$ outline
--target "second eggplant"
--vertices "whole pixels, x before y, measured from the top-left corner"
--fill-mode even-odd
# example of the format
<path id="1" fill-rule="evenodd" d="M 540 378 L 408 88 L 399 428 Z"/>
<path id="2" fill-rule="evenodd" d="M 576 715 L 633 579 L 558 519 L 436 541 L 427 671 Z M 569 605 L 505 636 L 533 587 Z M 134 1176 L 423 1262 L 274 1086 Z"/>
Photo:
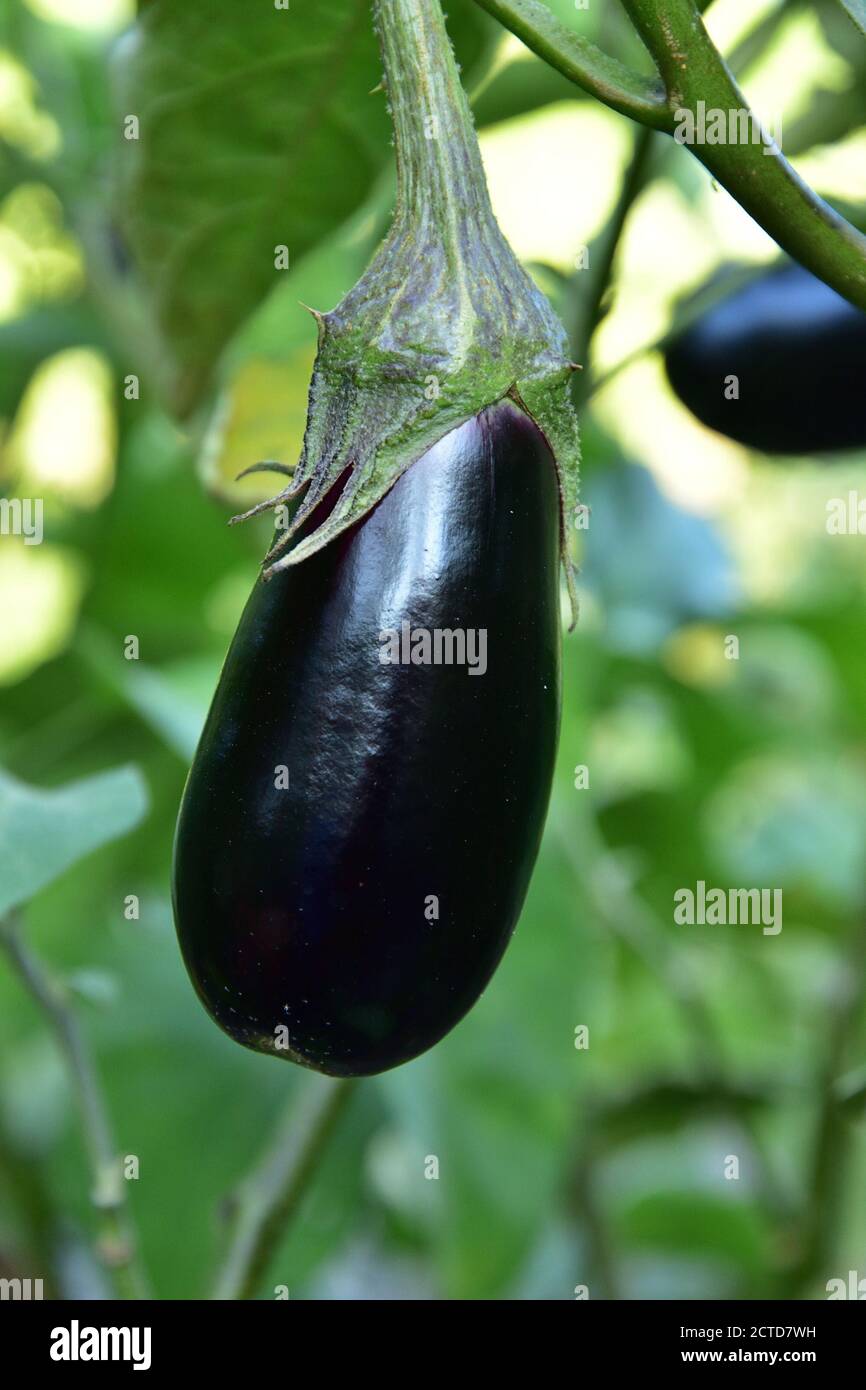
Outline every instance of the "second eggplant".
<path id="1" fill-rule="evenodd" d="M 798 264 L 788 264 L 752 278 L 716 301 L 668 345 L 665 358 L 668 377 L 677 396 L 704 424 L 749 447 L 772 454 L 806 454 L 866 447 L 866 315 Z M 731 378 L 736 378 L 736 396 L 731 394 Z"/>

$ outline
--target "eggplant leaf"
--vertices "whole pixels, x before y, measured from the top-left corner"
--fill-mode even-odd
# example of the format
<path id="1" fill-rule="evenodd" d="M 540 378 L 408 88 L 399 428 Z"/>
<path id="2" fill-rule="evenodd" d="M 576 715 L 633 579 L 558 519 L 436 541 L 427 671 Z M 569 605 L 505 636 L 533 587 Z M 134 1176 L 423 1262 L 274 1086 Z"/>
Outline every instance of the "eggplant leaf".
<path id="1" fill-rule="evenodd" d="M 114 769 L 49 791 L 22 783 L 0 770 L 0 916 L 24 902 L 83 856 L 130 831 L 143 817 L 147 808 L 147 793 L 138 769 L 130 766 Z"/>
<path id="2" fill-rule="evenodd" d="M 392 157 L 390 124 L 381 82 L 381 66 L 369 0 L 304 0 L 279 8 L 271 3 L 244 7 L 235 0 L 211 0 L 205 7 L 180 0 L 152 0 L 119 44 L 114 61 L 117 118 L 123 135 L 117 161 L 115 199 L 118 221 L 148 293 L 165 399 L 178 415 L 187 416 L 204 397 L 214 365 L 228 339 L 291 267 L 343 223 L 367 197 L 378 174 Z M 492 26 L 465 3 L 450 27 L 463 63 L 474 63 L 489 43 Z"/>
<path id="3" fill-rule="evenodd" d="M 179 415 L 187 414 L 201 399 L 222 346 L 284 273 L 278 248 L 284 247 L 291 265 L 342 222 L 364 198 L 390 153 L 388 120 L 384 95 L 372 92 L 381 79 L 381 68 L 367 0 L 322 0 L 281 10 L 272 5 L 240 6 L 236 0 L 210 0 L 208 6 L 153 0 L 120 46 L 116 59 L 118 110 L 125 136 L 118 160 L 117 199 L 121 224 L 148 291 L 165 355 L 166 397 Z"/>

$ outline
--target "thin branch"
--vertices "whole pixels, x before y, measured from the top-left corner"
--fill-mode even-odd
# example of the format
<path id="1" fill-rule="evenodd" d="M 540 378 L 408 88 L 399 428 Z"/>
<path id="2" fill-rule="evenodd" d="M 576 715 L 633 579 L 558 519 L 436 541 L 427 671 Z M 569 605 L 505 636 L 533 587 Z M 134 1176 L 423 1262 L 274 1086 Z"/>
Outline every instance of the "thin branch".
<path id="1" fill-rule="evenodd" d="M 600 1297 L 608 1301 L 621 1301 L 623 1295 L 619 1277 L 617 1253 L 600 1188 L 599 1173 L 601 1159 L 597 1117 L 589 1106 L 586 1131 L 579 1146 L 574 1167 L 568 1186 L 568 1200 L 576 1215 L 581 1221 L 587 1245 L 587 1257 L 593 1286 L 597 1286 Z"/>
<path id="2" fill-rule="evenodd" d="M 77 1102 L 83 1138 L 91 1176 L 91 1200 L 100 1220 L 96 1247 L 101 1260 L 111 1272 L 120 1297 L 135 1299 L 148 1297 L 147 1280 L 139 1261 L 133 1225 L 127 1203 L 120 1158 L 114 1138 L 107 1108 L 93 1060 L 64 985 L 52 975 L 24 942 L 13 918 L 0 922 L 0 943 L 31 996 L 45 1016 L 55 1035 L 68 1070 Z"/>
<path id="3" fill-rule="evenodd" d="M 293 1101 L 280 1126 L 274 1141 L 228 1201 L 229 1228 L 228 1249 L 210 1296 L 217 1300 L 252 1299 L 273 1252 L 306 1193 L 320 1159 L 356 1084 L 352 1081 L 319 1080 L 311 1086 L 299 1108 Z"/>
<path id="4" fill-rule="evenodd" d="M 630 349 L 616 362 L 597 377 L 590 373 L 582 401 L 600 393 L 616 378 L 635 364 L 656 353 L 665 353 L 669 345 L 673 342 L 693 324 L 705 316 L 717 305 L 766 273 L 768 265 L 761 262 L 752 262 L 729 270 L 723 276 L 715 277 L 675 306 L 672 320 L 662 332 Z M 773 264 L 783 264 L 783 258 L 779 256 Z"/>
<path id="5" fill-rule="evenodd" d="M 617 202 L 607 225 L 592 249 L 593 255 L 588 272 L 588 282 L 581 297 L 576 321 L 571 327 L 571 338 L 574 351 L 584 364 L 583 377 L 575 380 L 574 393 L 575 403 L 579 404 L 592 393 L 591 344 L 594 333 L 602 318 L 605 298 L 608 292 L 621 239 L 632 207 L 646 185 L 652 161 L 651 156 L 656 136 L 652 128 L 644 127 L 636 130 L 631 158 L 623 180 Z"/>
<path id="6" fill-rule="evenodd" d="M 861 1116 L 866 1109 L 866 1067 L 861 1066 L 839 1077 L 834 1086 L 835 1093 L 840 1105 L 848 1115 L 855 1119 Z"/>
<path id="7" fill-rule="evenodd" d="M 558 21 L 540 0 L 475 0 L 498 19 L 540 57 L 611 108 L 653 128 L 672 134 L 679 130 L 682 113 L 720 111 L 742 123 L 751 138 L 730 143 L 691 142 L 689 148 L 715 178 L 784 250 L 859 308 L 866 310 L 866 237 L 824 200 L 804 181 L 769 137 L 759 138 L 759 124 L 725 60 L 716 49 L 693 0 L 621 0 L 658 70 L 661 83 L 639 76 Z"/>
<path id="8" fill-rule="evenodd" d="M 648 78 L 636 73 L 558 20 L 541 0 L 477 0 L 478 4 L 517 36 L 529 49 L 580 87 L 620 113 L 658 129 L 672 132 L 673 120 L 660 79 Z"/>
<path id="9" fill-rule="evenodd" d="M 866 926 L 861 925 L 854 935 L 841 976 L 841 988 L 829 1007 L 829 1040 L 820 1078 L 821 1091 L 810 1161 L 809 1195 L 802 1225 L 803 1239 L 801 1255 L 790 1277 L 790 1284 L 783 1295 L 788 1297 L 808 1295 L 811 1283 L 827 1274 L 827 1263 L 832 1257 L 838 1232 L 844 1192 L 845 1172 L 850 1160 L 853 1127 L 838 1086 L 838 1076 L 845 1063 L 850 1041 L 861 1018 L 866 990 Z"/>
<path id="10" fill-rule="evenodd" d="M 587 275 L 586 293 L 581 296 L 578 314 L 571 333 L 573 349 L 584 365 L 583 375 L 575 380 L 573 390 L 576 405 L 582 405 L 600 385 L 593 375 L 590 349 L 593 335 L 601 319 L 623 232 L 633 205 L 662 161 L 653 158 L 654 153 L 669 151 L 670 145 L 658 143 L 655 129 L 642 124 L 635 132 L 631 157 L 623 179 L 616 205 L 606 227 L 593 246 L 594 257 Z M 763 52 L 769 39 L 776 32 L 780 16 L 777 10 L 764 16 L 731 55 L 730 65 L 734 71 L 746 66 Z M 783 0 L 782 9 L 790 9 L 802 4 L 802 0 Z M 635 355 L 642 357 L 653 348 L 643 348 Z M 706 1 L 698 7 L 703 11 L 708 7 Z"/>
<path id="11" fill-rule="evenodd" d="M 809 187 L 785 158 L 777 144 L 753 138 L 744 143 L 696 143 L 689 146 L 697 158 L 784 250 L 856 305 L 866 310 L 866 238 Z M 699 101 L 705 109 L 743 115 L 751 135 L 759 126 L 729 67 L 714 45 L 692 0 L 621 0 L 633 23 L 655 60 L 665 84 L 670 111 L 697 113 Z"/>

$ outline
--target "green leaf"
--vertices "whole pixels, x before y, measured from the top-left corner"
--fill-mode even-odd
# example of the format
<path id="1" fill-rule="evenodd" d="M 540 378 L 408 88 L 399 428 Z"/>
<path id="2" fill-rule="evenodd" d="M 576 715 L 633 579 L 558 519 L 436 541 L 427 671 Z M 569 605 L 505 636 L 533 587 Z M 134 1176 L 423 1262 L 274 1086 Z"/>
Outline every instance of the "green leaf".
<path id="1" fill-rule="evenodd" d="M 116 976 L 105 970 L 81 968 L 66 976 L 64 983 L 80 999 L 99 1008 L 105 1008 L 116 1003 L 120 992 L 119 982 Z"/>
<path id="2" fill-rule="evenodd" d="M 317 0 L 317 5 L 280 10 L 271 5 L 241 6 L 234 0 L 212 0 L 206 7 L 153 0 L 122 44 L 117 56 L 119 118 L 138 116 L 140 138 L 121 140 L 117 200 L 127 237 L 149 290 L 168 360 L 166 390 L 177 411 L 187 413 L 203 395 L 214 362 L 232 333 L 282 276 L 275 266 L 275 247 L 286 245 L 292 265 L 345 219 L 361 203 L 391 151 L 384 96 L 372 93 L 382 73 L 367 0 Z"/>
<path id="3" fill-rule="evenodd" d="M 730 1261 L 758 1275 L 766 1264 L 768 1232 L 766 1215 L 756 1203 L 734 1200 L 727 1192 L 722 1196 L 695 1191 L 687 1192 L 669 1189 L 645 1195 L 619 1213 L 617 1223 L 621 1235 L 631 1244 L 639 1248 L 662 1248 L 693 1256 L 696 1252 Z"/>
<path id="4" fill-rule="evenodd" d="M 31 375 L 44 360 L 70 347 L 92 345 L 106 352 L 109 346 L 107 332 L 88 302 L 80 300 L 71 303 L 51 303 L 0 323 L 0 413 L 8 420 L 14 416 Z M 10 471 L 12 461 L 7 457 L 3 462 L 5 469 Z"/>
<path id="5" fill-rule="evenodd" d="M 218 659 L 208 654 L 194 655 L 161 667 L 153 667 L 141 661 L 126 661 L 119 656 L 104 632 L 92 626 L 81 629 L 77 648 L 85 661 L 128 706 L 133 709 L 184 762 L 190 762 L 195 751 L 219 672 Z"/>
<path id="6" fill-rule="evenodd" d="M 176 663 L 163 668 L 151 668 L 137 662 L 127 673 L 123 692 L 130 703 L 162 739 L 184 761 L 190 761 L 194 754 L 218 675 L 218 663 L 208 655 Z"/>
<path id="7" fill-rule="evenodd" d="M 838 0 L 856 27 L 865 38 L 866 36 L 866 0 Z"/>
<path id="8" fill-rule="evenodd" d="M 153 0 L 118 47 L 115 64 L 117 120 L 138 117 L 139 139 L 120 139 L 115 200 L 119 217 L 148 292 L 160 343 L 158 357 L 166 398 L 180 415 L 188 414 L 206 393 L 212 367 L 236 329 L 287 275 L 275 267 L 275 247 L 286 246 L 292 268 L 345 221 L 368 197 L 381 170 L 393 157 L 385 97 L 379 90 L 381 63 L 368 0 L 318 0 L 315 6 L 278 9 L 271 4 L 243 7 L 234 0 L 214 0 L 205 8 L 172 0 Z M 466 0 L 449 16 L 449 29 L 462 65 L 473 72 L 483 64 L 499 35 L 498 27 Z"/>
<path id="9" fill-rule="evenodd" d="M 130 765 L 49 790 L 31 787 L 0 771 L 0 917 L 32 896 L 71 865 L 100 846 L 124 835 L 142 819 L 147 808 L 147 793 L 139 771 Z"/>

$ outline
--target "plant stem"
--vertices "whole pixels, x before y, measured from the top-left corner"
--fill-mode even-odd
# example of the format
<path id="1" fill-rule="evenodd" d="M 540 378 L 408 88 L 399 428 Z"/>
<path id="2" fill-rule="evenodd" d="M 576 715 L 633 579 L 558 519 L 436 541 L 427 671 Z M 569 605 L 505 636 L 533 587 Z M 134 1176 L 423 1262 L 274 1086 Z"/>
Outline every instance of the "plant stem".
<path id="1" fill-rule="evenodd" d="M 357 1083 L 350 1081 L 322 1080 L 311 1085 L 300 1107 L 293 1101 L 278 1129 L 274 1142 L 229 1199 L 229 1232 L 227 1252 L 210 1295 L 214 1300 L 240 1300 L 253 1298 L 261 1277 L 286 1227 L 298 1209 L 332 1133 Z"/>
<path id="2" fill-rule="evenodd" d="M 837 1082 L 852 1035 L 861 1018 L 866 985 L 866 926 L 861 925 L 852 940 L 842 976 L 843 983 L 829 1010 L 829 1041 L 820 1079 L 821 1091 L 810 1162 L 811 1172 L 807 1205 L 802 1224 L 802 1252 L 782 1296 L 789 1297 L 808 1296 L 810 1284 L 828 1274 L 827 1261 L 832 1257 L 838 1228 L 846 1165 L 850 1159 L 852 1126 L 839 1093 Z"/>
<path id="3" fill-rule="evenodd" d="M 470 106 L 459 77 L 438 0 L 376 0 L 374 14 L 385 71 L 385 83 L 393 126 L 397 168 L 397 191 L 394 225 L 416 232 L 428 216 L 437 219 L 441 236 L 448 237 L 454 212 L 493 217 Z"/>
<path id="4" fill-rule="evenodd" d="M 753 137 L 758 125 L 729 67 L 712 42 L 693 0 L 622 0 L 623 5 L 656 64 L 664 87 L 661 95 L 652 83 L 649 91 L 626 69 L 608 70 L 613 61 L 554 19 L 540 0 L 476 0 L 542 58 L 618 112 L 673 135 L 683 114 L 716 111 L 740 117 L 749 138 L 731 143 L 693 142 L 688 146 L 709 171 L 784 250 L 854 304 L 866 311 L 866 237 L 811 189 L 789 163 L 777 145 Z"/>
<path id="5" fill-rule="evenodd" d="M 598 1118 L 589 1106 L 586 1130 L 579 1147 L 568 1189 L 570 1203 L 581 1222 L 587 1245 L 587 1254 L 593 1284 L 597 1285 L 601 1297 L 608 1301 L 620 1301 L 622 1297 L 618 1267 L 617 1253 L 610 1229 L 600 1189 L 599 1170 L 602 1157 L 598 1131 Z"/>
<path id="6" fill-rule="evenodd" d="M 374 13 L 384 63 L 384 83 L 394 124 L 398 179 L 397 202 L 392 227 L 362 277 L 330 313 L 316 313 L 319 335 L 302 456 L 291 484 L 277 496 L 248 510 L 247 516 L 298 496 L 302 500 L 265 559 L 265 577 L 300 563 L 365 517 L 407 469 L 449 432 L 508 395 L 535 422 L 553 454 L 560 497 L 561 556 L 573 608 L 576 603 L 567 540 L 579 489 L 579 435 L 568 384 L 574 370 L 563 325 L 507 244 L 491 208 L 469 104 L 462 89 L 439 0 L 375 0 Z M 348 476 L 331 510 L 315 525 L 300 532 L 344 472 Z"/>
<path id="7" fill-rule="evenodd" d="M 605 296 L 608 291 L 621 238 L 632 207 L 646 183 L 656 134 L 651 128 L 643 127 L 636 131 L 631 158 L 623 180 L 617 202 L 609 221 L 593 250 L 595 254 L 589 268 L 589 283 L 581 300 L 577 320 L 572 326 L 572 341 L 577 360 L 582 361 L 584 370 L 573 386 L 575 403 L 579 405 L 591 395 L 591 344 L 594 333 L 601 319 Z"/>
<path id="8" fill-rule="evenodd" d="M 125 1299 L 148 1298 L 147 1281 L 137 1253 L 134 1229 L 127 1203 L 118 1150 L 113 1135 L 107 1108 L 93 1060 L 63 983 L 52 976 L 34 953 L 25 945 L 14 920 L 10 918 L 0 924 L 0 942 L 31 996 L 45 1015 L 57 1039 L 73 1085 L 91 1177 L 91 1200 L 100 1220 L 96 1246 L 99 1256 L 112 1275 L 119 1295 Z"/>
<path id="9" fill-rule="evenodd" d="M 746 143 L 695 144 L 691 148 L 708 170 L 788 253 L 862 309 L 866 309 L 866 238 L 826 203 L 801 179 L 777 146 L 751 140 Z M 692 0 L 623 0 L 624 7 L 660 69 L 672 111 L 696 111 L 701 100 L 707 109 L 752 114 L 743 92 L 713 43 Z"/>
<path id="10" fill-rule="evenodd" d="M 562 23 L 541 0 L 477 0 L 478 4 L 510 30 L 533 52 L 583 89 L 620 113 L 660 130 L 672 131 L 673 122 L 661 81 L 637 74 Z"/>

